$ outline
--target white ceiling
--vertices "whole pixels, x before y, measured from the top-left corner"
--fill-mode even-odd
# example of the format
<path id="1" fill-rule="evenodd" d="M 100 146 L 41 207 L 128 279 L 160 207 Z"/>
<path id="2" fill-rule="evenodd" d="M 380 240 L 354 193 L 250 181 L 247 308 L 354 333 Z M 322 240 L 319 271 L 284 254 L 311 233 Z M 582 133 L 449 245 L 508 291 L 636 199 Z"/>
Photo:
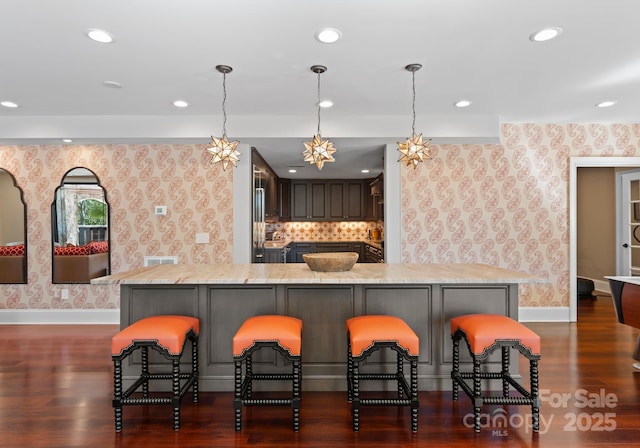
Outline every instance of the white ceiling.
<path id="1" fill-rule="evenodd" d="M 416 130 L 438 142 L 497 142 L 500 122 L 566 123 L 571 122 L 640 122 L 640 26 L 640 1 L 634 0 L 245 0 L 0 0 L 0 101 L 9 100 L 21 106 L 14 109 L 0 107 L 0 144 L 34 142 L 59 144 L 64 136 L 77 143 L 131 141 L 174 141 L 207 143 L 210 135 L 221 135 L 222 75 L 213 68 L 219 63 L 234 67 L 227 77 L 227 132 L 230 137 L 257 147 L 280 176 L 289 164 L 302 165 L 303 141 L 308 141 L 316 131 L 316 75 L 308 68 L 316 63 L 329 67 L 321 77 L 322 96 L 334 100 L 334 107 L 322 110 L 322 134 L 336 143 L 336 163 L 326 165 L 320 177 L 355 177 L 332 169 L 363 167 L 360 162 L 380 159 L 382 145 L 407 137 L 411 131 L 411 75 L 403 68 L 410 63 L 424 64 L 416 74 Z M 532 33 L 546 26 L 562 27 L 564 33 L 555 40 L 537 44 L 528 39 Z M 340 29 L 344 37 L 333 45 L 319 43 L 314 38 L 315 31 L 328 26 Z M 113 44 L 97 44 L 83 35 L 88 28 L 104 28 L 116 37 Z M 474 102 L 470 108 L 456 109 L 452 104 L 463 97 Z M 599 109 L 593 105 L 608 98 L 618 102 L 613 108 Z M 189 108 L 179 109 L 171 104 L 178 99 L 189 101 Z M 121 83 L 120 90 L 103 86 L 104 80 Z M 376 157 L 365 155 L 376 148 Z M 315 168 L 307 166 L 308 178 Z"/>

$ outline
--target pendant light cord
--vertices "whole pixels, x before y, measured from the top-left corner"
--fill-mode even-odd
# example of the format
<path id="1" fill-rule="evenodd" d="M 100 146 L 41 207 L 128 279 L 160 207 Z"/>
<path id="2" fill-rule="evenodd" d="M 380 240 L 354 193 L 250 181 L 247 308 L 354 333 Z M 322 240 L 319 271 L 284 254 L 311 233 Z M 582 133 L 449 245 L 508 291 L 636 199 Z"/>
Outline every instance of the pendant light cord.
<path id="1" fill-rule="evenodd" d="M 225 104 L 226 106 L 226 99 L 227 95 L 226 90 L 226 73 L 223 73 L 223 99 L 222 103 L 223 119 L 223 136 L 226 135 L 226 124 L 227 118 Z"/>
<path id="2" fill-rule="evenodd" d="M 412 112 L 413 116 L 412 127 L 412 135 L 415 134 L 415 121 L 416 117 L 415 108 L 415 100 L 416 96 L 415 89 L 415 71 L 412 71 L 412 92 L 413 96 L 412 105 Z"/>
<path id="3" fill-rule="evenodd" d="M 320 72 L 317 72 L 317 111 L 318 119 L 317 134 L 319 138 L 321 135 L 320 127 L 321 119 L 320 95 Z"/>

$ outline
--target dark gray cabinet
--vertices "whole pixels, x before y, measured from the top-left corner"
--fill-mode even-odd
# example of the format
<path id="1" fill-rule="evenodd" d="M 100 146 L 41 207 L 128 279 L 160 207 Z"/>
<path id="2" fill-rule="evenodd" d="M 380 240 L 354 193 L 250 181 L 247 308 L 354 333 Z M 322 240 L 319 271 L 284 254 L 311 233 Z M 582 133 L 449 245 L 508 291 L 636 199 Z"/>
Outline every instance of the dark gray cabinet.
<path id="1" fill-rule="evenodd" d="M 315 243 L 315 253 L 334 252 L 351 252 L 353 248 L 353 243 L 349 242 L 329 242 L 325 243 Z"/>
<path id="2" fill-rule="evenodd" d="M 278 178 L 278 200 L 277 198 L 279 213 L 279 221 L 291 221 L 291 183 L 289 179 L 282 179 Z"/>
<path id="3" fill-rule="evenodd" d="M 363 220 L 365 216 L 364 204 L 363 200 L 364 184 L 362 180 L 346 180 L 344 181 L 328 181 L 329 203 L 329 220 L 336 220 L 340 221 L 345 220 Z"/>
<path id="4" fill-rule="evenodd" d="M 367 218 L 374 219 L 372 209 L 368 214 L 365 201 L 372 200 L 369 189 L 369 180 L 291 180 L 291 221 L 361 221 Z"/>
<path id="5" fill-rule="evenodd" d="M 291 181 L 291 221 L 327 221 L 327 192 L 326 194 L 327 185 L 325 181 Z"/>
<path id="6" fill-rule="evenodd" d="M 302 243 L 291 243 L 289 246 L 291 250 L 291 262 L 296 263 L 304 263 L 303 254 L 308 253 L 315 253 L 316 249 L 316 243 L 306 243 L 300 242 Z"/>
<path id="7" fill-rule="evenodd" d="M 290 252 L 290 257 L 286 259 L 288 262 L 297 263 L 304 263 L 303 254 L 308 253 L 342 252 L 355 252 L 359 254 L 359 258 L 358 262 L 364 262 L 364 244 L 359 242 L 351 242 L 348 241 L 344 242 L 294 242 L 289 244 Z"/>
<path id="8" fill-rule="evenodd" d="M 265 248 L 263 262 L 268 263 L 284 263 L 284 255 L 286 252 L 286 248 Z"/>

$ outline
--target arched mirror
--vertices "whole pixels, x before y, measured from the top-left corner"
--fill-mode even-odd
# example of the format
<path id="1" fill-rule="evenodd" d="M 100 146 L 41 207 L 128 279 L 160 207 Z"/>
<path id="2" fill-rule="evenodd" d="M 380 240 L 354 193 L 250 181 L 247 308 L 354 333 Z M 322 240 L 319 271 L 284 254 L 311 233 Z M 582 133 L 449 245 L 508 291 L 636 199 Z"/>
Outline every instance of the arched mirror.
<path id="1" fill-rule="evenodd" d="M 18 187 L 14 175 L 0 168 L 0 284 L 22 284 L 27 283 L 26 219 L 27 215 L 22 189 Z"/>
<path id="2" fill-rule="evenodd" d="M 52 273 L 53 283 L 90 283 L 91 279 L 110 274 L 110 258 L 109 205 L 106 198 L 106 192 L 93 172 L 85 168 L 74 168 L 66 173 L 56 190 L 52 210 Z"/>

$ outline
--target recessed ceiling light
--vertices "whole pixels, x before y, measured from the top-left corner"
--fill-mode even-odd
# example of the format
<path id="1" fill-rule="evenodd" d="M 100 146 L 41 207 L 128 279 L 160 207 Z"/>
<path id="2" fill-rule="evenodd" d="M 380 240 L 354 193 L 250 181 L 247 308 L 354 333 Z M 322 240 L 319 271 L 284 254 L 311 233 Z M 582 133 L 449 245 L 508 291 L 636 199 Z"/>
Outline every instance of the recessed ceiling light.
<path id="1" fill-rule="evenodd" d="M 122 86 L 119 82 L 113 81 L 104 81 L 103 84 L 106 87 L 118 89 L 122 87 Z"/>
<path id="2" fill-rule="evenodd" d="M 333 106 L 333 102 L 330 100 L 321 100 L 317 105 L 322 108 L 329 108 Z"/>
<path id="3" fill-rule="evenodd" d="M 604 101 L 599 103 L 598 104 L 597 102 L 596 107 L 603 108 L 611 107 L 617 103 L 617 101 Z"/>
<path id="4" fill-rule="evenodd" d="M 557 37 L 562 33 L 562 28 L 556 27 L 549 27 L 538 31 L 532 34 L 529 38 L 531 41 L 538 42 L 548 41 Z"/>
<path id="5" fill-rule="evenodd" d="M 0 104 L 1 105 L 8 108 L 17 108 L 18 106 L 19 105 L 15 103 L 10 101 L 2 101 Z"/>
<path id="6" fill-rule="evenodd" d="M 298 171 L 295 169 L 289 169 L 288 172 L 291 173 L 295 173 Z"/>
<path id="7" fill-rule="evenodd" d="M 363 169 L 362 168 L 361 173 L 365 174 L 370 172 L 371 171 L 367 169 Z"/>
<path id="8" fill-rule="evenodd" d="M 74 140 L 67 138 L 65 138 L 61 140 L 65 143 L 70 143 Z"/>
<path id="9" fill-rule="evenodd" d="M 324 28 L 315 33 L 315 37 L 319 42 L 326 43 L 334 43 L 341 39 L 343 33 L 339 30 L 334 28 Z"/>
<path id="10" fill-rule="evenodd" d="M 181 100 L 177 100 L 173 102 L 173 105 L 177 107 L 182 108 L 188 107 L 188 102 Z"/>
<path id="11" fill-rule="evenodd" d="M 471 101 L 467 100 L 460 100 L 453 104 L 457 107 L 460 108 L 464 108 L 469 106 L 473 103 Z"/>
<path id="12" fill-rule="evenodd" d="M 98 29 L 89 29 L 84 32 L 89 38 L 97 42 L 102 43 L 113 43 L 114 39 L 113 35 L 106 31 Z"/>

